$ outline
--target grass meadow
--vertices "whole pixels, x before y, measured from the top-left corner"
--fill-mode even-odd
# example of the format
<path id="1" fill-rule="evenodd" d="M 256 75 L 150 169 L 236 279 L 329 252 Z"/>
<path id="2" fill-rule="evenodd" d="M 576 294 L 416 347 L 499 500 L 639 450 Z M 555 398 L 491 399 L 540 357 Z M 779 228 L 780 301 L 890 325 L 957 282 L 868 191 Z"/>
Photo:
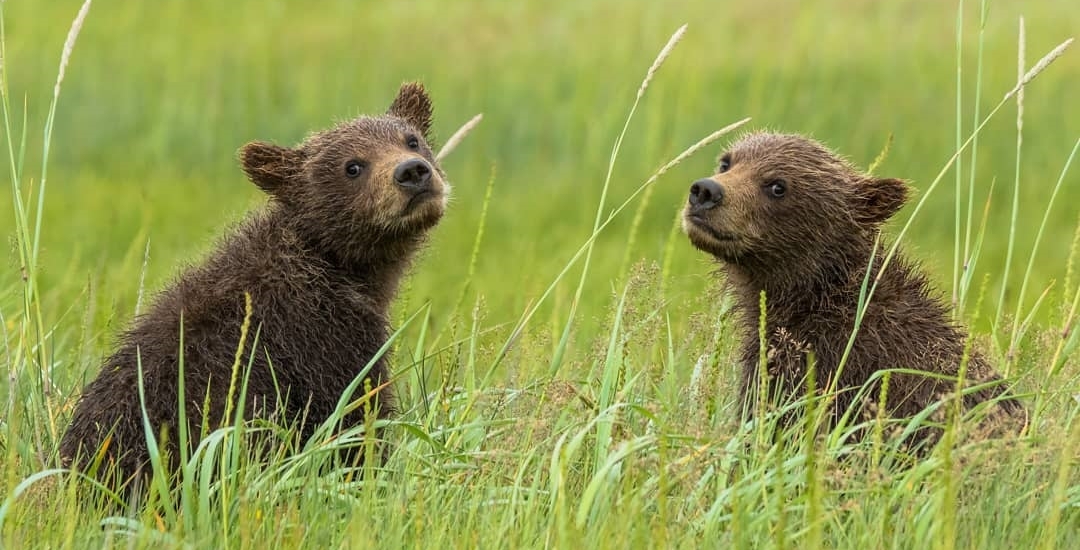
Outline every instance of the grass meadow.
<path id="1" fill-rule="evenodd" d="M 1080 548 L 1080 330 L 1080 168 L 1074 163 L 1080 131 L 1080 53 L 1070 48 L 1004 102 L 1022 74 L 1080 29 L 1080 8 L 1073 1 L 767 0 L 740 2 L 601 0 L 411 2 L 144 0 L 92 4 L 58 86 L 58 67 L 81 0 L 10 0 L 2 3 L 5 191 L 0 193 L 0 225 L 7 244 L 0 283 L 0 407 L 0 547 L 264 548 L 268 547 L 567 548 L 767 548 Z M 196 262 L 226 227 L 265 200 L 238 169 L 234 152 L 250 139 L 292 144 L 340 119 L 385 109 L 404 80 L 422 80 L 433 95 L 438 143 L 478 112 L 484 120 L 442 163 L 454 186 L 452 205 L 397 299 L 393 362 L 402 414 L 387 425 L 393 451 L 382 468 L 335 469 L 326 451 L 356 437 L 282 443 L 269 465 L 250 462 L 241 443 L 249 431 L 281 432 L 273 426 L 237 425 L 214 432 L 210 450 L 192 458 L 176 491 L 151 490 L 145 502 L 125 506 L 92 482 L 55 470 L 55 450 L 82 386 L 94 376 L 119 331 L 178 268 Z M 944 443 L 921 461 L 906 461 L 887 428 L 866 444 L 800 424 L 775 444 L 764 444 L 767 422 L 739 424 L 731 313 L 712 260 L 693 249 L 675 222 L 691 181 L 711 174 L 728 134 L 660 174 L 660 168 L 706 136 L 748 116 L 746 126 L 811 134 L 875 173 L 910 180 L 918 195 L 886 230 L 933 275 L 942 295 L 973 330 L 973 341 L 1010 378 L 1033 412 L 1027 434 L 1004 442 L 969 439 L 954 425 Z M 683 23 L 689 26 L 634 103 L 656 56 Z"/>

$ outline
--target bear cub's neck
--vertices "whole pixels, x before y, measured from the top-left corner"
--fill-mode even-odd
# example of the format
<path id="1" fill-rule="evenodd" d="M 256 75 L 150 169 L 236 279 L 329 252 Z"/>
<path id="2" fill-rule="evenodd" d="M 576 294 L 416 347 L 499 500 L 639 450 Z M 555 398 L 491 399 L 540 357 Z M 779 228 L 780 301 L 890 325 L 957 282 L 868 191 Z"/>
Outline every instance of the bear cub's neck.
<path id="1" fill-rule="evenodd" d="M 347 254 L 337 253 L 309 233 L 296 216 L 280 205 L 271 203 L 266 210 L 251 217 L 226 247 L 225 257 L 234 258 L 236 262 L 249 262 L 266 267 L 278 273 L 283 281 L 289 281 L 303 285 L 305 277 L 312 283 L 328 283 L 332 286 L 347 286 L 363 296 L 379 314 L 386 314 L 397 292 L 399 284 L 416 254 L 426 241 L 425 234 L 421 232 L 397 235 L 364 235 L 350 247 Z M 310 284 L 306 288 L 294 286 L 293 289 L 308 294 L 324 284 Z M 273 278 L 264 272 L 262 278 Z"/>
<path id="2" fill-rule="evenodd" d="M 862 243 L 846 243 L 831 250 L 819 259 L 801 266 L 789 265 L 786 272 L 778 272 L 774 265 L 767 270 L 751 265 L 723 263 L 728 284 L 736 298 L 738 307 L 745 315 L 744 323 L 751 324 L 756 332 L 760 317 L 760 297 L 764 290 L 766 301 L 766 320 L 769 327 L 781 327 L 794 332 L 810 331 L 818 333 L 823 321 L 844 324 L 854 321 L 862 287 L 866 280 L 867 290 L 877 282 L 871 302 L 879 310 L 889 311 L 896 301 L 902 299 L 906 308 L 917 302 L 929 311 L 938 309 L 928 295 L 928 281 L 916 270 L 912 269 L 902 255 L 897 252 L 881 274 L 881 267 L 890 245 L 880 244 L 871 262 L 872 240 Z M 871 270 L 867 279 L 867 267 Z"/>

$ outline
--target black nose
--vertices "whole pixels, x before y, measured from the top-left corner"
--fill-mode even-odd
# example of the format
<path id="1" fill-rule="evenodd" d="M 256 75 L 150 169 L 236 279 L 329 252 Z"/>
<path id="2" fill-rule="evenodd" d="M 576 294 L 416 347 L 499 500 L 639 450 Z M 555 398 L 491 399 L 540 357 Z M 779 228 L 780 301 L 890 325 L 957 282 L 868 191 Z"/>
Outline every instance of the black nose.
<path id="1" fill-rule="evenodd" d="M 695 181 L 690 187 L 689 202 L 691 205 L 705 209 L 709 209 L 723 203 L 723 188 L 716 182 L 712 179 L 706 178 Z"/>
<path id="2" fill-rule="evenodd" d="M 394 173 L 394 178 L 397 184 L 406 188 L 419 190 L 427 187 L 431 178 L 431 168 L 425 160 L 414 158 L 403 162 L 396 167 Z"/>

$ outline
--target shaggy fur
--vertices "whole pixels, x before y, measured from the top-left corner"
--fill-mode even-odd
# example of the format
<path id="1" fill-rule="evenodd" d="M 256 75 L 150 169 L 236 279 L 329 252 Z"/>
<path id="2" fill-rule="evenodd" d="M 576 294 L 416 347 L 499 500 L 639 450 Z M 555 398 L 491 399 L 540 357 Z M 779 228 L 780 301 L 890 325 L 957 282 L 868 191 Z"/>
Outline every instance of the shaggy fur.
<path id="1" fill-rule="evenodd" d="M 302 420 L 301 437 L 306 437 L 331 414 L 340 396 L 388 339 L 388 309 L 412 256 L 444 213 L 449 187 L 425 139 L 431 123 L 431 102 L 420 84 L 405 84 L 385 116 L 357 118 L 311 136 L 295 149 L 258 142 L 246 144 L 239 153 L 247 177 L 270 196 L 270 204 L 238 225 L 201 264 L 185 271 L 156 297 L 146 313 L 137 318 L 81 397 L 59 450 L 63 464 L 85 469 L 101 448 L 103 471 L 116 467 L 121 482 L 147 466 L 148 456 L 138 392 L 138 365 L 143 371 L 147 419 L 176 464 L 180 336 L 183 332 L 183 377 L 186 413 L 194 447 L 204 421 L 212 428 L 232 421 L 223 417 L 245 313 L 245 292 L 252 298 L 252 323 L 239 364 L 251 367 L 244 413 L 247 418 L 275 413 L 290 421 Z M 377 388 L 390 380 L 385 355 L 368 372 L 370 387 Z M 375 408 L 380 419 L 393 413 L 394 401 L 389 386 L 377 393 Z M 364 421 L 363 407 L 345 419 L 344 428 Z M 363 384 L 353 397 L 365 394 Z"/>
<path id="2" fill-rule="evenodd" d="M 800 136 L 756 133 L 743 137 L 722 156 L 716 175 L 694 183 L 684 214 L 684 228 L 694 246 L 718 258 L 740 312 L 743 408 L 751 416 L 759 373 L 759 325 L 761 292 L 766 296 L 767 365 L 771 395 L 788 399 L 804 395 L 808 353 L 814 353 L 819 391 L 836 378 L 837 395 L 831 415 L 834 422 L 853 404 L 857 391 L 879 370 L 902 368 L 949 376 L 951 380 L 912 374 L 893 373 L 887 393 L 886 412 L 893 417 L 911 417 L 938 400 L 954 392 L 964 351 L 965 332 L 951 321 L 946 306 L 935 296 L 925 275 L 915 265 L 897 254 L 880 277 L 843 370 L 837 369 L 854 325 L 859 294 L 881 225 L 901 208 L 909 194 L 904 181 L 867 176 L 815 141 Z M 967 386 L 1000 380 L 983 356 L 974 352 L 967 363 Z M 1015 427 L 1023 425 L 1024 409 L 1015 399 L 1004 398 L 996 403 L 994 413 Z M 963 397 L 966 409 L 1003 394 L 1002 384 L 992 384 Z M 871 275 L 879 273 L 887 245 L 875 255 Z M 926 429 L 918 439 L 933 438 L 937 430 Z M 871 401 L 878 399 L 877 382 L 871 385 Z"/>

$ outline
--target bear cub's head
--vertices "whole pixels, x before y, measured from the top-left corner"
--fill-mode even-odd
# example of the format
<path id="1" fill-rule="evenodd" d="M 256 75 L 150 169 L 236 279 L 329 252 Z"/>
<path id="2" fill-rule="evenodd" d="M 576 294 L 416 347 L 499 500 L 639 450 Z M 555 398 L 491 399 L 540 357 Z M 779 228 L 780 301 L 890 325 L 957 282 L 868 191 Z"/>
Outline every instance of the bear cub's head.
<path id="1" fill-rule="evenodd" d="M 849 163 L 816 141 L 801 136 L 758 132 L 742 137 L 721 155 L 715 175 L 692 183 L 683 215 L 683 227 L 694 246 L 727 262 L 776 268 L 795 267 L 841 251 L 844 246 L 860 247 L 872 241 L 878 227 L 902 207 L 908 195 L 906 183 L 896 179 L 880 179 L 861 173 Z"/>
<path id="2" fill-rule="evenodd" d="M 417 83 L 403 84 L 385 115 L 360 117 L 311 135 L 299 146 L 292 148 L 261 142 L 248 143 L 240 151 L 241 164 L 249 179 L 273 198 L 309 239 L 339 256 L 347 258 L 372 247 L 421 234 L 438 222 L 445 211 L 450 188 L 427 141 L 432 119 L 432 104 L 423 86 Z"/>

